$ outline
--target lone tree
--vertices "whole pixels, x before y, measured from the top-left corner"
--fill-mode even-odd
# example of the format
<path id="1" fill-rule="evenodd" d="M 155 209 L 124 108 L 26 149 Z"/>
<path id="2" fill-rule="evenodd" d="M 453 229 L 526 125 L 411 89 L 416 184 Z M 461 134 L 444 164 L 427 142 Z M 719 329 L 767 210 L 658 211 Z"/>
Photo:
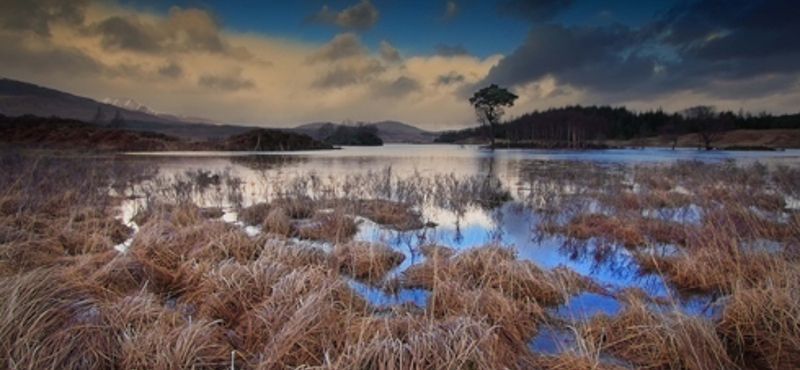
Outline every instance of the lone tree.
<path id="1" fill-rule="evenodd" d="M 493 151 L 495 147 L 495 128 L 504 113 L 503 107 L 512 107 L 518 96 L 508 91 L 507 89 L 498 87 L 495 83 L 491 85 L 481 89 L 474 94 L 469 100 L 475 111 L 481 126 L 488 126 L 490 138 L 490 147 Z"/>
<path id="2" fill-rule="evenodd" d="M 682 112 L 688 126 L 691 130 L 697 133 L 700 144 L 704 146 L 706 150 L 713 150 L 712 143 L 720 139 L 729 126 L 727 118 L 716 113 L 715 107 L 711 106 L 697 106 L 686 109 Z"/>

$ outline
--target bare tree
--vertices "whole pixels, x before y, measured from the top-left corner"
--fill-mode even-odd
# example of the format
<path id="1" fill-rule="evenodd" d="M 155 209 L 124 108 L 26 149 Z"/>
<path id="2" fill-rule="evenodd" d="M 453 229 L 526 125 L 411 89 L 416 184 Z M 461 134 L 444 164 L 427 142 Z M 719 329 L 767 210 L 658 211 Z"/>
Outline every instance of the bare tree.
<path id="1" fill-rule="evenodd" d="M 727 120 L 716 113 L 715 107 L 711 106 L 697 106 L 686 109 L 682 113 L 686 121 L 687 126 L 698 135 L 699 144 L 704 146 L 705 150 L 713 150 L 712 143 L 718 140 L 724 133 L 728 125 Z"/>

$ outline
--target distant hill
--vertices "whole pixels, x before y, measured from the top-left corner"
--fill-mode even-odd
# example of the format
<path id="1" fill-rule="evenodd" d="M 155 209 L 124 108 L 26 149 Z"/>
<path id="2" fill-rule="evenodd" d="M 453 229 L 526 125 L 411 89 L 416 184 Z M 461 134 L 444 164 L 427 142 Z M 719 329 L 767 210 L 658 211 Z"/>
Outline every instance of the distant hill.
<path id="1" fill-rule="evenodd" d="M 28 114 L 44 117 L 57 117 L 88 122 L 92 121 L 95 117 L 99 108 L 109 121 L 114 116 L 116 111 L 120 111 L 126 121 L 136 121 L 158 123 L 175 123 L 173 121 L 140 111 L 126 109 L 109 104 L 101 103 L 91 99 L 28 83 L 2 78 L 0 82 L 0 113 L 9 116 L 20 116 Z"/>
<path id="2" fill-rule="evenodd" d="M 439 133 L 426 131 L 405 123 L 394 121 L 381 121 L 383 122 L 369 123 L 376 126 L 378 130 L 377 136 L 387 143 L 432 143 Z M 308 135 L 315 139 L 320 140 L 324 139 L 318 130 L 329 122 L 318 122 L 301 125 L 288 130 Z M 337 123 L 333 125 L 339 126 Z"/>
<path id="3" fill-rule="evenodd" d="M 72 119 L 26 115 L 17 117 L 8 117 L 0 114 L 0 145 L 9 145 L 27 148 L 100 152 L 139 151 L 173 151 L 177 150 L 188 151 L 199 150 L 210 151 L 287 151 L 333 149 L 331 145 L 315 140 L 306 135 L 278 130 L 256 129 L 245 132 L 220 141 L 187 141 L 159 133 L 110 128 L 105 126 L 99 126 Z"/>
<path id="4" fill-rule="evenodd" d="M 128 110 L 146 113 L 170 121 L 182 123 L 187 123 L 219 125 L 225 125 L 225 123 L 211 119 L 193 116 L 177 115 L 166 113 L 155 112 L 147 106 L 129 98 L 104 98 L 102 103 L 108 104 Z"/>
<path id="5" fill-rule="evenodd" d="M 212 120 L 157 113 L 132 101 L 121 99 L 106 99 L 107 103 L 28 83 L 4 78 L 0 78 L 0 114 L 12 117 L 31 115 L 42 117 L 56 117 L 93 123 L 99 109 L 105 116 L 105 123 L 109 122 L 119 110 L 125 122 L 125 128 L 131 130 L 156 132 L 185 139 L 198 140 L 219 140 L 254 129 L 255 127 L 224 125 Z"/>
<path id="6" fill-rule="evenodd" d="M 222 141 L 229 137 L 252 130 L 259 127 L 229 125 L 205 118 L 159 113 L 131 99 L 123 98 L 107 98 L 102 102 L 30 83 L 4 78 L 0 78 L 0 114 L 11 117 L 30 115 L 41 117 L 57 117 L 90 123 L 94 123 L 99 108 L 105 117 L 104 123 L 108 123 L 119 111 L 124 120 L 126 129 L 137 131 L 148 131 L 196 141 Z M 425 131 L 411 125 L 394 121 L 374 122 L 378 129 L 378 137 L 385 142 L 394 143 L 402 142 L 409 143 L 431 143 L 439 133 Z M 321 140 L 318 130 L 325 122 L 317 122 L 280 130 L 308 135 L 315 139 Z"/>

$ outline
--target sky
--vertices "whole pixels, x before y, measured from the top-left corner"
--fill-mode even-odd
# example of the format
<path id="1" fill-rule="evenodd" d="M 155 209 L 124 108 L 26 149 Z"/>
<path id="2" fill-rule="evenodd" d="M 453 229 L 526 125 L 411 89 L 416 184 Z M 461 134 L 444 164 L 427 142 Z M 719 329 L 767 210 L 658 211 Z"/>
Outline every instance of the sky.
<path id="1" fill-rule="evenodd" d="M 661 109 L 671 112 L 702 104 L 715 106 L 719 110 L 782 113 L 800 112 L 800 5 L 788 0 L 598 1 L 580 0 L 402 0 L 217 1 L 213 0 L 0 0 L 0 77 L 21 80 L 96 99 L 129 97 L 159 112 L 204 117 L 228 123 L 270 127 L 286 127 L 313 122 L 371 121 L 396 120 L 433 130 L 457 129 L 477 124 L 468 99 L 479 88 L 497 83 L 520 97 L 505 117 L 569 105 L 613 105 L 640 111 Z"/>

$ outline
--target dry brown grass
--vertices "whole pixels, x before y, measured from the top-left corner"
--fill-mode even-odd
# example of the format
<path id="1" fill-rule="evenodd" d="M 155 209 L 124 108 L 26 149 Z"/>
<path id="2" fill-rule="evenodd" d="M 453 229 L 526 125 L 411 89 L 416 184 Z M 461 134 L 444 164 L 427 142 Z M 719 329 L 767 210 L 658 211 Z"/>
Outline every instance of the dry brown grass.
<path id="1" fill-rule="evenodd" d="M 319 212 L 314 215 L 309 224 L 305 225 L 299 229 L 299 236 L 304 239 L 323 240 L 335 243 L 345 242 L 353 237 L 357 231 L 357 226 L 354 219 L 340 210 L 335 210 L 332 212 Z"/>
<path id="2" fill-rule="evenodd" d="M 58 264 L 65 252 L 61 244 L 55 239 L 46 239 L 32 238 L 28 240 L 16 240 L 8 243 L 0 244 L 0 276 L 4 276 L 13 275 L 25 272 L 41 267 L 53 266 Z"/>
<path id="3" fill-rule="evenodd" d="M 530 300 L 542 305 L 552 305 L 562 303 L 568 295 L 585 290 L 598 290 L 597 286 L 589 280 L 566 268 L 558 268 L 551 270 L 546 270 L 528 260 L 516 260 L 513 250 L 497 245 L 488 245 L 460 252 L 451 258 L 432 258 L 408 268 L 403 274 L 405 287 L 420 287 L 435 291 L 438 282 L 458 282 L 470 288 L 490 288 L 496 290 L 509 297 L 520 300 Z"/>
<path id="4" fill-rule="evenodd" d="M 320 365 L 328 358 L 336 358 L 344 349 L 347 339 L 344 334 L 354 318 L 363 315 L 367 310 L 366 302 L 331 272 L 318 267 L 309 267 L 295 270 L 281 277 L 272 287 L 271 294 L 267 296 L 251 311 L 243 319 L 237 330 L 240 341 L 239 345 L 245 353 L 252 353 L 251 363 L 254 368 L 263 369 L 281 369 L 303 365 L 310 366 Z"/>
<path id="5" fill-rule="evenodd" d="M 260 225 L 266 218 L 269 213 L 273 208 L 270 204 L 262 202 L 263 203 L 257 203 L 250 206 L 244 208 L 239 211 L 237 216 L 238 220 L 250 225 Z"/>
<path id="6" fill-rule="evenodd" d="M 379 283 L 389 271 L 404 261 L 405 255 L 394 250 L 385 244 L 365 242 L 349 242 L 335 245 L 331 255 L 332 264 L 342 272 L 355 278 L 361 280 L 374 284 Z"/>
<path id="7" fill-rule="evenodd" d="M 327 254 L 321 249 L 317 247 L 301 244 L 297 244 L 285 239 L 268 236 L 261 236 L 256 242 L 258 246 L 259 260 L 277 262 L 292 268 L 297 268 L 314 265 L 317 266 L 326 265 L 328 260 Z"/>
<path id="8" fill-rule="evenodd" d="M 731 204 L 728 208 L 713 210 L 705 214 L 700 225 L 685 228 L 685 247 L 679 249 L 679 254 L 664 256 L 656 256 L 648 254 L 636 254 L 636 259 L 643 270 L 663 273 L 680 288 L 690 290 L 731 292 L 738 284 L 747 287 L 753 286 L 773 274 L 773 270 L 785 271 L 785 265 L 780 254 L 765 249 L 749 247 L 745 243 L 763 239 L 770 240 L 786 240 L 787 231 L 792 229 L 790 224 L 772 222 L 746 209 Z"/>
<path id="9" fill-rule="evenodd" d="M 745 251 L 735 246 L 730 248 L 710 248 L 684 252 L 674 256 L 657 256 L 646 254 L 635 254 L 638 264 L 646 271 L 653 271 L 662 273 L 668 276 L 671 282 L 683 289 L 693 291 L 714 291 L 731 292 L 738 283 L 747 286 L 755 284 L 767 277 L 776 266 L 775 257 L 765 252 Z"/>
<path id="10" fill-rule="evenodd" d="M 446 259 L 451 257 L 456 253 L 453 249 L 439 244 L 432 243 L 428 244 L 424 244 L 418 247 L 420 251 L 426 258 L 431 259 L 442 258 Z"/>
<path id="11" fill-rule="evenodd" d="M 612 363 L 598 359 L 595 355 L 577 353 L 572 351 L 566 351 L 553 355 L 540 355 L 536 354 L 523 357 L 521 367 L 525 369 L 556 370 L 622 370 L 629 369 L 629 367 Z"/>
<path id="12" fill-rule="evenodd" d="M 215 320 L 220 320 L 221 324 L 227 327 L 235 327 L 242 317 L 273 293 L 273 286 L 278 282 L 292 270 L 280 264 L 263 261 L 247 264 L 242 264 L 229 261 L 221 263 L 206 273 L 198 287 L 184 298 L 184 301 L 193 303 L 200 315 Z"/>
<path id="13" fill-rule="evenodd" d="M 626 220 L 617 216 L 609 216 L 602 214 L 581 214 L 571 219 L 566 225 L 551 227 L 547 232 L 556 232 L 563 233 L 569 237 L 583 240 L 595 237 L 601 237 L 619 241 L 627 246 L 636 246 L 644 244 L 646 239 L 640 230 Z"/>
<path id="14" fill-rule="evenodd" d="M 64 331 L 70 329 L 70 324 L 91 310 L 94 303 L 85 287 L 75 282 L 65 279 L 58 268 L 36 269 L 36 270 L 10 277 L 0 279 L 0 299 L 3 303 L 0 307 L 0 353 L 0 366 L 11 368 L 26 368 L 35 369 L 56 368 L 79 360 L 64 351 Z M 95 356 L 84 358 L 89 366 L 100 366 L 102 359 Z M 88 348 L 88 342 L 84 352 L 101 351 L 107 348 Z"/>
<path id="15" fill-rule="evenodd" d="M 600 313 L 579 328 L 580 334 L 585 342 L 593 345 L 595 349 L 609 353 L 622 359 L 637 367 L 652 369 L 685 369 L 689 370 L 724 369 L 733 369 L 737 367 L 728 356 L 722 341 L 717 335 L 713 323 L 701 317 L 689 316 L 679 311 L 660 313 L 650 310 L 644 302 L 632 298 L 620 313 L 613 317 Z"/>
<path id="16" fill-rule="evenodd" d="M 358 327 L 366 329 L 359 340 L 348 346 L 342 356 L 324 364 L 317 369 L 366 369 L 389 370 L 411 369 L 417 370 L 452 369 L 480 369 L 517 368 L 518 356 L 505 350 L 491 327 L 483 321 L 462 317 L 456 317 L 441 321 L 431 321 L 405 317 L 368 319 L 371 323 L 359 323 Z"/>
<path id="17" fill-rule="evenodd" d="M 292 223 L 291 219 L 289 218 L 283 208 L 277 207 L 270 210 L 261 223 L 262 231 L 266 233 L 272 233 L 280 236 L 289 237 L 296 236 L 298 231 Z"/>
<path id="18" fill-rule="evenodd" d="M 435 288 L 426 305 L 426 313 L 438 319 L 445 319 L 449 317 L 469 317 L 485 322 L 491 326 L 502 344 L 503 350 L 519 354 L 526 350 L 528 341 L 536 334 L 538 325 L 545 317 L 544 311 L 538 304 L 531 300 L 517 300 L 506 296 L 496 290 L 488 288 L 471 289 L 455 282 L 446 282 L 442 281 Z"/>
<path id="19" fill-rule="evenodd" d="M 256 240 L 247 235 L 245 231 L 238 227 L 221 221 L 207 221 L 200 224 L 184 229 L 180 231 L 187 243 L 198 239 L 186 257 L 205 262 L 219 262 L 230 259 L 243 263 L 254 260 L 259 256 L 259 248 Z"/>
<path id="20" fill-rule="evenodd" d="M 197 224 L 208 218 L 203 210 L 196 204 L 190 201 L 182 201 L 176 204 L 159 201 L 151 200 L 144 209 L 139 210 L 131 220 L 141 225 L 158 220 L 164 220 L 168 221 L 177 227 L 183 227 Z"/>
<path id="21" fill-rule="evenodd" d="M 795 265 L 787 269 L 775 269 L 769 279 L 756 286 L 750 287 L 743 285 L 737 286 L 731 295 L 725 299 L 724 311 L 718 325 L 719 330 L 728 341 L 729 352 L 732 357 L 749 368 L 764 369 L 786 369 L 795 367 L 800 361 L 800 291 L 800 267 Z"/>
<path id="22" fill-rule="evenodd" d="M 359 203 L 357 214 L 367 218 L 379 224 L 387 226 L 399 230 L 410 230 L 422 228 L 424 226 L 418 214 L 412 211 L 410 205 L 381 199 L 374 199 L 372 200 L 364 200 Z"/>

